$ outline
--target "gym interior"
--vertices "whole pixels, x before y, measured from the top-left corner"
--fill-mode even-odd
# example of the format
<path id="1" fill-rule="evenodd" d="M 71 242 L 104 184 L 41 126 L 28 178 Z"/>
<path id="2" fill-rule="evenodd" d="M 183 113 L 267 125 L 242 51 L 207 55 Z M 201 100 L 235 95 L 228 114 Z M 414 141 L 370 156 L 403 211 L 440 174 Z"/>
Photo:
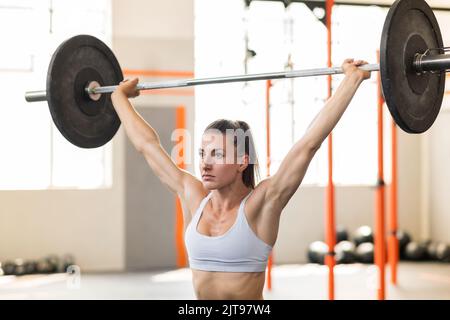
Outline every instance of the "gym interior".
<path id="1" fill-rule="evenodd" d="M 433 93 L 435 118 L 415 122 L 429 122 L 424 130 L 406 132 L 401 113 L 403 107 L 392 87 L 382 65 L 388 68 L 386 40 L 394 31 L 383 28 L 387 20 L 399 19 L 389 15 L 394 0 L 290 1 L 238 0 L 98 0 L 94 1 L 40 0 L 0 0 L 0 35 L 3 44 L 0 74 L 3 101 L 0 110 L 0 299 L 196 299 L 184 241 L 185 209 L 179 199 L 157 177 L 127 137 L 123 124 L 96 146 L 69 141 L 66 121 L 76 122 L 55 112 L 55 100 L 66 93 L 65 78 L 59 79 L 58 93 L 50 84 L 58 74 L 49 72 L 60 44 L 76 35 L 90 35 L 102 41 L 113 52 L 125 79 L 138 78 L 140 83 L 161 83 L 191 79 L 339 67 L 346 58 L 360 59 L 382 66 L 358 90 L 344 115 L 315 155 L 302 182 L 282 212 L 277 239 L 268 262 L 263 291 L 264 299 L 335 300 L 369 300 L 450 299 L 450 168 L 450 137 L 446 132 L 450 123 L 450 83 Z M 174 163 L 200 179 L 198 151 L 206 125 L 217 119 L 245 120 L 253 130 L 261 180 L 275 174 L 288 151 L 306 133 L 309 125 L 342 81 L 344 74 L 253 80 L 249 81 L 174 87 L 141 90 L 139 97 L 130 100 L 139 115 L 153 127 Z M 431 6 L 438 25 L 442 43 L 427 46 L 425 57 L 444 55 L 450 42 L 450 3 L 446 0 L 418 0 Z M 445 83 L 447 67 L 441 66 L 413 81 L 425 91 L 436 76 Z M 26 102 L 25 92 L 47 90 L 40 101 Z M 83 62 L 102 75 L 102 65 L 86 55 Z M 68 70 L 72 67 L 65 62 L 57 68 Z M 409 30 L 411 35 L 423 31 Z"/>

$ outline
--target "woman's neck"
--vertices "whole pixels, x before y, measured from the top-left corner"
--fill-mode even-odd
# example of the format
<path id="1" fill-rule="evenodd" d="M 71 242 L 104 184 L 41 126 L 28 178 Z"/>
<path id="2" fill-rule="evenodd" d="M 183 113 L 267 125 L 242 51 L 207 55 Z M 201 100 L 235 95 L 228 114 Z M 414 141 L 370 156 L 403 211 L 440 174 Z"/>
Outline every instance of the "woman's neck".
<path id="1" fill-rule="evenodd" d="M 229 186 L 223 188 L 214 190 L 211 199 L 213 209 L 220 211 L 226 211 L 231 210 L 239 206 L 243 198 L 252 190 L 243 184 L 240 186 L 233 187 Z"/>

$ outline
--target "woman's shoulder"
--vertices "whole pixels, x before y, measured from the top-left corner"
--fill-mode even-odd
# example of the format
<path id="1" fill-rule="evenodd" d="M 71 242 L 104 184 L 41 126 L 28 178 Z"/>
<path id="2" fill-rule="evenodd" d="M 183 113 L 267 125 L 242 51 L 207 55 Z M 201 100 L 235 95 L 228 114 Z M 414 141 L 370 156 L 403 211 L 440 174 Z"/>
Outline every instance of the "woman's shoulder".
<path id="1" fill-rule="evenodd" d="M 193 176 L 187 186 L 185 184 L 184 193 L 184 199 L 182 199 L 185 203 L 192 217 L 204 198 L 207 197 L 210 191 L 206 189 L 201 181 L 194 177 Z"/>
<path id="2" fill-rule="evenodd" d="M 265 179 L 261 181 L 260 181 L 251 192 L 248 197 L 246 201 L 245 210 L 247 214 L 248 217 L 255 217 L 261 210 L 264 205 L 265 201 L 266 193 L 267 189 L 268 181 L 269 180 Z"/>

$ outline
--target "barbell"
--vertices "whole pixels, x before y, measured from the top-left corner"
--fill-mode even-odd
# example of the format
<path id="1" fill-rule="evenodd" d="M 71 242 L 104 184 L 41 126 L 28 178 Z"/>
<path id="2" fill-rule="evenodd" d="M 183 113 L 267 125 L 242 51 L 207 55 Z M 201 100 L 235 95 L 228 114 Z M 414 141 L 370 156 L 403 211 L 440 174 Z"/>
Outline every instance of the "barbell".
<path id="1" fill-rule="evenodd" d="M 368 64 L 360 67 L 368 71 L 380 71 L 382 90 L 387 105 L 395 121 L 400 128 L 409 133 L 423 133 L 431 127 L 439 112 L 444 95 L 446 70 L 450 68 L 450 54 L 446 54 L 439 26 L 432 10 L 424 0 L 397 0 L 390 8 L 383 27 L 380 48 L 380 64 Z M 89 35 L 77 35 L 61 43 L 52 56 L 47 73 L 46 90 L 25 92 L 25 97 L 28 102 L 47 101 L 54 123 L 66 139 L 78 147 L 89 148 L 99 147 L 111 140 L 120 126 L 120 121 L 113 107 L 109 93 L 113 92 L 123 77 L 120 66 L 113 52 L 101 40 Z M 197 79 L 190 79 L 143 83 L 137 85 L 137 90 L 145 90 L 182 87 L 211 84 L 274 79 L 280 79 L 340 74 L 344 72 L 340 67 L 324 68 Z"/>

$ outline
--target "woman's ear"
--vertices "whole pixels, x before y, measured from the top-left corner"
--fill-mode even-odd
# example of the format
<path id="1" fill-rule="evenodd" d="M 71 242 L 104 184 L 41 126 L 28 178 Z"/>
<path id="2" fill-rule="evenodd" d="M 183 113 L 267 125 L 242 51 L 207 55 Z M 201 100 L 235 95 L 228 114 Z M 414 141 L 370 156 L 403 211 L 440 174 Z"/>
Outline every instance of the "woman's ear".
<path id="1" fill-rule="evenodd" d="M 238 159 L 240 159 L 239 166 L 239 171 L 242 172 L 248 167 L 249 163 L 249 156 L 246 154 L 243 155 L 243 156 Z"/>

